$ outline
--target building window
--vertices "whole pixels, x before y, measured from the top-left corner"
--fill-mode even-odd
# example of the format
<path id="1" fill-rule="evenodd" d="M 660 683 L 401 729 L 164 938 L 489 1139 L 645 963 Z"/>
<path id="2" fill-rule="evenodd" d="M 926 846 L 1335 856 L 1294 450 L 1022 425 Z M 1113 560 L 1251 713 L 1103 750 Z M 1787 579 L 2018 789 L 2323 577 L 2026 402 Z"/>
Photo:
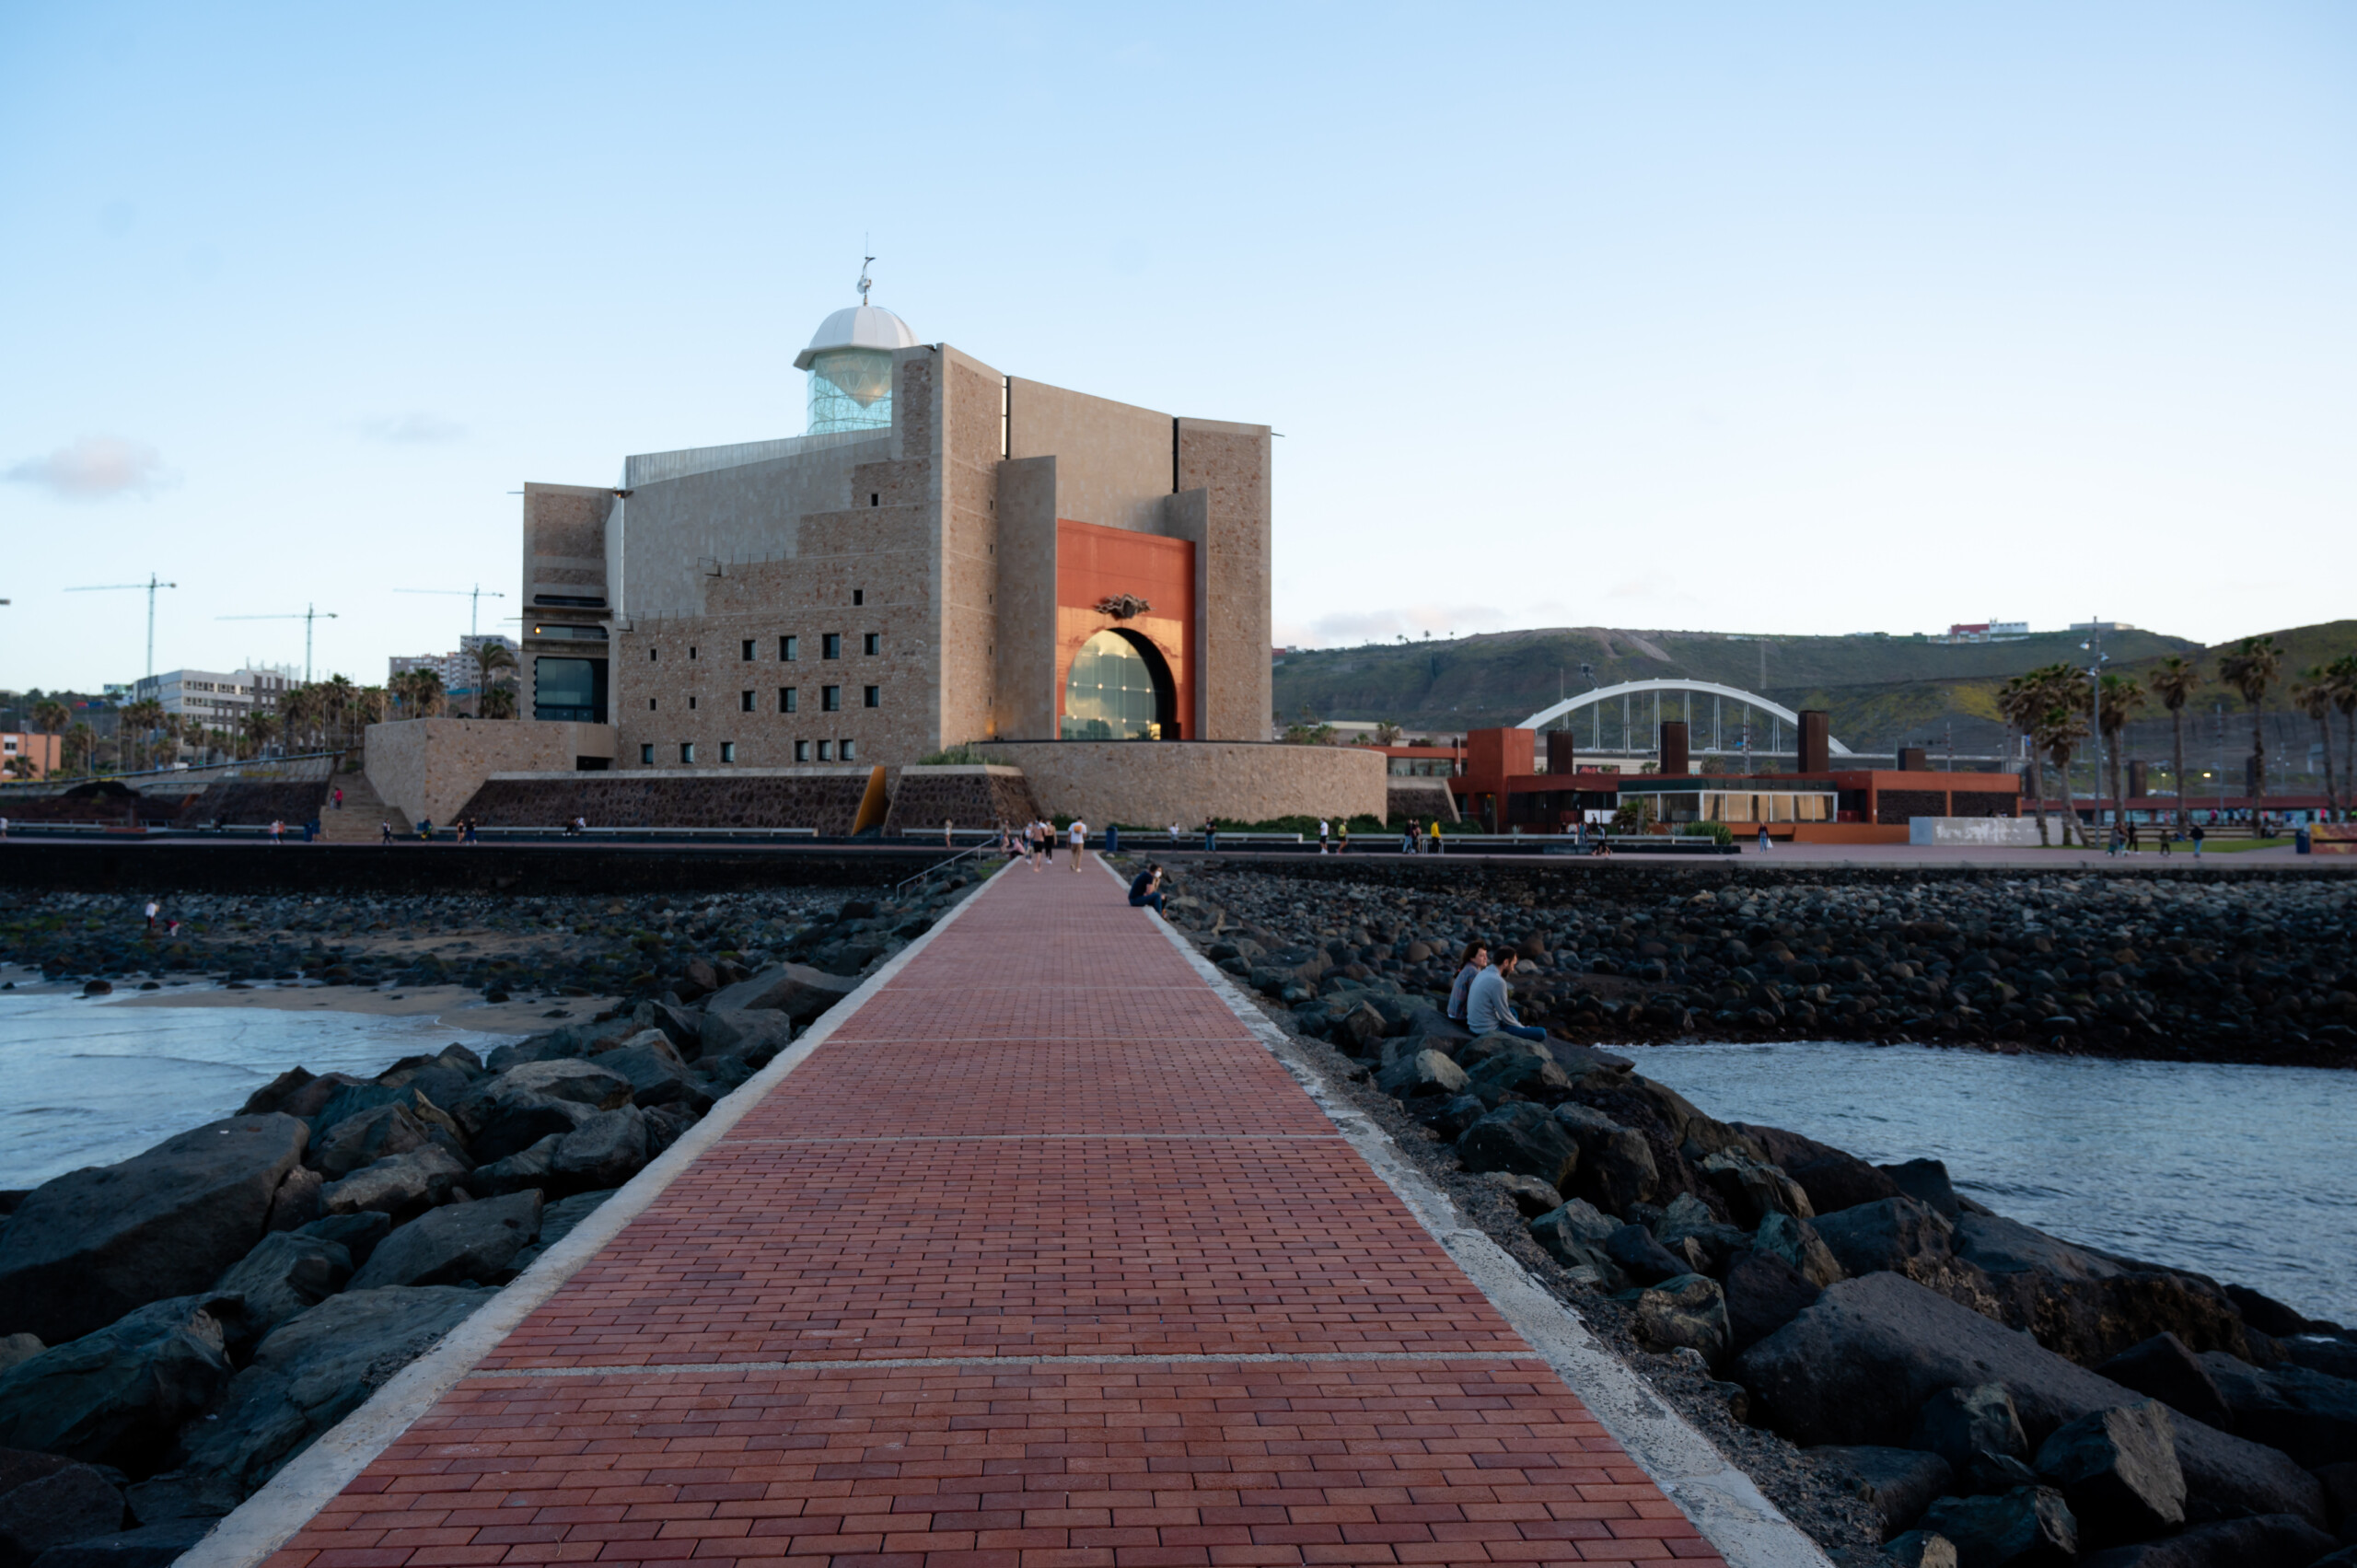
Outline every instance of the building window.
<path id="1" fill-rule="evenodd" d="M 656 711 L 657 704 L 657 698 L 650 697 L 648 701 L 648 705 L 649 711 Z"/>
<path id="2" fill-rule="evenodd" d="M 783 714 L 793 714 L 798 710 L 798 688 L 787 686 L 778 688 L 778 713 Z"/>
<path id="3" fill-rule="evenodd" d="M 794 744 L 794 760 L 797 762 L 807 762 L 810 761 L 810 743 L 807 740 L 796 740 Z"/>
<path id="4" fill-rule="evenodd" d="M 865 655 L 872 656 L 880 654 L 880 633 L 870 633 L 864 635 L 863 649 Z"/>
<path id="5" fill-rule="evenodd" d="M 652 766 L 655 762 L 655 746 L 651 743 L 642 744 L 640 749 L 642 764 Z"/>
<path id="6" fill-rule="evenodd" d="M 648 651 L 651 663 L 659 659 L 659 648 L 650 645 Z"/>
<path id="7" fill-rule="evenodd" d="M 865 708 L 876 709 L 880 707 L 880 685 L 868 685 L 863 688 L 863 704 Z"/>
<path id="8" fill-rule="evenodd" d="M 722 742 L 720 746 L 720 761 L 724 763 L 732 763 L 736 761 L 736 742 Z"/>
<path id="9" fill-rule="evenodd" d="M 855 740 L 846 738 L 841 743 L 841 759 L 846 762 L 855 761 Z"/>
<path id="10" fill-rule="evenodd" d="M 841 710 L 841 687 L 836 685 L 824 685 L 822 689 L 822 711 L 834 712 Z"/>
<path id="11" fill-rule="evenodd" d="M 691 764 L 695 762 L 695 747 L 693 743 L 681 743 L 679 749 L 681 764 Z"/>
<path id="12" fill-rule="evenodd" d="M 818 761 L 828 761 L 832 760 L 832 742 L 826 740 L 819 740 L 818 744 Z"/>
<path id="13" fill-rule="evenodd" d="M 696 696 L 691 694 L 688 699 L 688 705 L 691 711 L 697 709 L 698 700 Z"/>
<path id="14" fill-rule="evenodd" d="M 853 595 L 853 603 L 854 607 L 864 605 L 864 589 L 854 588 Z"/>
<path id="15" fill-rule="evenodd" d="M 880 505 L 880 493 L 871 493 L 871 508 L 876 507 Z"/>
<path id="16" fill-rule="evenodd" d="M 742 661 L 750 662 L 755 658 L 755 641 L 751 639 L 744 639 L 741 644 L 740 656 Z"/>
<path id="17" fill-rule="evenodd" d="M 838 633 L 827 633 L 822 635 L 822 658 L 830 660 L 838 659 L 842 656 L 842 635 Z"/>
<path id="18" fill-rule="evenodd" d="M 779 637 L 779 658 L 784 662 L 793 662 L 798 658 L 798 638 L 791 635 Z"/>
<path id="19" fill-rule="evenodd" d="M 699 652 L 697 645 L 691 645 L 688 650 L 688 657 L 691 660 L 698 659 Z"/>
<path id="20" fill-rule="evenodd" d="M 746 690 L 740 692 L 740 712 L 750 713 L 755 711 L 756 692 L 750 690 Z"/>

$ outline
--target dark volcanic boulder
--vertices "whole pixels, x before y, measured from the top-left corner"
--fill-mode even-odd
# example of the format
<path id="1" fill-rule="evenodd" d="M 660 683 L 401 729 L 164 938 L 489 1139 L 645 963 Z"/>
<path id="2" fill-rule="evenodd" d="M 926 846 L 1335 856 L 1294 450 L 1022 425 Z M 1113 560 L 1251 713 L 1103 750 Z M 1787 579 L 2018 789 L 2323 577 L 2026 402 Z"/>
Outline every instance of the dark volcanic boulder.
<path id="1" fill-rule="evenodd" d="M 223 1328 L 211 1295 L 192 1295 L 149 1304 L 94 1333 L 55 1347 L 0 1376 L 0 1446 L 36 1449 L 143 1474 L 168 1446 L 177 1427 L 211 1400 L 231 1376 Z"/>
<path id="2" fill-rule="evenodd" d="M 492 1290 L 429 1287 L 351 1290 L 284 1325 L 261 1342 L 251 1365 L 236 1376 L 215 1422 L 203 1423 L 192 1438 L 180 1479 L 218 1478 L 242 1495 L 259 1486 L 317 1436 L 359 1406 L 389 1378 L 497 1293 Z"/>
<path id="3" fill-rule="evenodd" d="M 1469 1171 L 1506 1170 L 1527 1175 L 1562 1189 L 1576 1160 L 1576 1147 L 1555 1118 L 1544 1109 L 1528 1101 L 1504 1105 L 1475 1121 L 1457 1140 L 1457 1153 Z"/>
<path id="4" fill-rule="evenodd" d="M 527 1191 L 439 1208 L 394 1232 L 351 1281 L 350 1290 L 366 1291 L 386 1286 L 494 1283 L 506 1273 L 514 1258 L 537 1234 L 542 1198 L 539 1191 Z"/>
<path id="5" fill-rule="evenodd" d="M 1939 1454 L 1957 1475 L 1967 1474 L 1982 1455 L 2022 1460 L 2030 1449 L 2014 1401 L 2002 1383 L 1945 1388 L 1924 1401 L 1909 1439 L 1910 1446 Z"/>
<path id="6" fill-rule="evenodd" d="M 402 1105 L 384 1103 L 347 1116 L 319 1138 L 311 1150 L 311 1162 L 330 1182 L 335 1181 L 366 1166 L 425 1146 L 430 1141 L 428 1127 Z M 398 1095 L 408 1091 L 387 1091 Z"/>
<path id="7" fill-rule="evenodd" d="M 2254 1441 L 2284 1450 L 2299 1462 L 2311 1468 L 2357 1458 L 2357 1384 L 2286 1363 L 2262 1370 L 2214 1351 L 2199 1357 L 2233 1413 L 2235 1432 Z"/>
<path id="8" fill-rule="evenodd" d="M 211 1533 L 217 1521 L 208 1517 L 177 1519 L 80 1540 L 50 1549 L 38 1561 L 38 1568 L 166 1568 Z"/>
<path id="9" fill-rule="evenodd" d="M 1466 1089 L 1494 1109 L 1511 1096 L 1552 1105 L 1570 1092 L 1571 1082 L 1543 1045 L 1509 1036 L 1486 1036 L 1469 1044 L 1457 1059 L 1468 1074 Z"/>
<path id="10" fill-rule="evenodd" d="M 1533 1237 L 1548 1254 L 1567 1268 L 1595 1270 L 1599 1283 L 1618 1280 L 1619 1272 L 1605 1250 L 1605 1244 L 1620 1225 L 1619 1222 L 1601 1214 L 1585 1201 L 1575 1199 L 1531 1221 L 1528 1227 Z"/>
<path id="11" fill-rule="evenodd" d="M 1817 1214 L 1822 1215 L 1901 1194 L 1898 1186 L 1881 1169 L 1843 1151 L 1784 1130 L 1748 1123 L 1732 1123 L 1735 1130 L 1752 1139 L 1771 1162 L 1782 1168 L 1806 1193 Z"/>
<path id="12" fill-rule="evenodd" d="M 2061 1493 L 2046 1487 L 2022 1487 L 2000 1495 L 1938 1499 L 1922 1516 L 1922 1529 L 1946 1538 L 1956 1545 L 1959 1563 L 1973 1568 L 2062 1568 L 2076 1557 L 2078 1547 L 2077 1525 Z"/>
<path id="13" fill-rule="evenodd" d="M 1811 1222 L 1775 1213 L 1761 1219 L 1749 1245 L 1754 1251 L 1775 1254 L 1820 1288 L 1832 1284 L 1844 1276 L 1842 1269 Z"/>
<path id="14" fill-rule="evenodd" d="M 117 1165 L 81 1169 L 56 1179 L 28 1193 L 0 1230 L 0 1332 L 32 1332 L 50 1344 L 79 1339 L 147 1303 L 203 1290 L 270 1230 L 273 1201 L 303 1156 L 308 1129 L 294 1117 L 273 1113 L 230 1118 L 191 1130 Z"/>
<path id="15" fill-rule="evenodd" d="M 2092 1412 L 2060 1427 L 2038 1449 L 2034 1466 L 2041 1478 L 2062 1492 L 2089 1546 L 2142 1540 L 2170 1531 L 2184 1522 L 2185 1481 L 2177 1458 L 2170 1417 L 2163 1405 L 2149 1400 L 2140 1404 Z"/>
<path id="16" fill-rule="evenodd" d="M 1700 1163 L 1701 1170 L 1720 1195 L 1736 1222 L 1747 1228 L 1757 1225 L 1769 1214 L 1779 1214 L 1805 1220 L 1815 1215 L 1805 1193 L 1781 1168 L 1755 1160 L 1741 1150 L 1732 1148 L 1709 1155 Z"/>
<path id="17" fill-rule="evenodd" d="M 559 1185 L 555 1168 L 556 1151 L 569 1133 L 552 1132 L 522 1150 L 493 1162 L 478 1167 L 468 1179 L 468 1189 L 479 1197 L 503 1196 L 529 1190 L 540 1190 L 544 1195 Z M 605 1112 L 591 1116 L 591 1121 L 616 1113 Z"/>
<path id="18" fill-rule="evenodd" d="M 1781 1432 L 1805 1444 L 1898 1444 L 1906 1441 L 1922 1403 L 1943 1389 L 2000 1382 L 2014 1401 L 2030 1442 L 2040 1442 L 2061 1425 L 2090 1411 L 2138 1402 L 2138 1396 L 2038 1346 L 2035 1342 L 1898 1274 L 1879 1272 L 1840 1282 L 1784 1328 L 1754 1345 L 1738 1359 L 1737 1374 Z M 2282 1453 L 2177 1416 L 2171 1426 L 2190 1496 L 2256 1513 L 2294 1513 L 2320 1523 L 2325 1516 L 2320 1484 Z"/>
<path id="19" fill-rule="evenodd" d="M 1465 1092 L 1468 1075 L 1457 1063 L 1439 1051 L 1427 1049 L 1400 1056 L 1376 1077 L 1376 1086 L 1382 1092 L 1402 1100 L 1441 1097 L 1453 1097 Z"/>
<path id="20" fill-rule="evenodd" d="M 503 1097 L 484 1108 L 482 1118 L 471 1144 L 471 1153 L 478 1161 L 488 1164 L 503 1160 L 550 1136 L 566 1134 L 591 1120 L 601 1109 L 578 1100 L 527 1092 L 519 1092 Z M 607 1077 L 622 1087 L 616 1103 L 628 1102 L 628 1082 L 610 1074 Z"/>
<path id="21" fill-rule="evenodd" d="M 633 1104 L 612 1110 L 600 1113 L 558 1141 L 550 1157 L 551 1173 L 562 1190 L 571 1191 L 616 1188 L 648 1163 L 645 1115 Z"/>
<path id="22" fill-rule="evenodd" d="M 1911 1528 L 1931 1503 L 1945 1493 L 1953 1478 L 1949 1465 L 1937 1455 L 1913 1449 L 1868 1446 L 1830 1446 L 1806 1450 L 1807 1458 L 1872 1506 L 1880 1518 L 1886 1540 Z"/>
<path id="23" fill-rule="evenodd" d="M 253 1091 L 240 1108 L 239 1115 L 257 1115 L 277 1110 L 290 1095 L 314 1081 L 316 1075 L 299 1065 L 281 1074 L 268 1084 Z"/>
<path id="24" fill-rule="evenodd" d="M 1579 1151 L 1573 1186 L 1575 1192 L 1607 1212 L 1622 1214 L 1634 1203 L 1655 1202 L 1659 1185 L 1659 1171 L 1652 1150 L 1643 1134 L 1583 1104 L 1568 1103 L 1556 1107 L 1555 1115 Z"/>
<path id="25" fill-rule="evenodd" d="M 1904 1195 L 1929 1206 L 1951 1221 L 1959 1217 L 1963 1211 L 1944 1162 L 1935 1159 L 1922 1158 L 1878 1167 Z"/>
<path id="26" fill-rule="evenodd" d="M 1632 1224 L 1618 1226 L 1604 1241 L 1604 1251 L 1609 1260 L 1631 1277 L 1644 1284 L 1654 1284 L 1689 1272 L 1689 1260 L 1666 1249 L 1646 1226 Z"/>
<path id="27" fill-rule="evenodd" d="M 282 1322 L 334 1294 L 352 1277 L 354 1266 L 347 1249 L 324 1237 L 298 1231 L 270 1234 L 250 1254 L 225 1272 L 215 1286 L 215 1293 L 243 1297 L 242 1319 L 235 1325 L 240 1346 L 262 1336 Z"/>
<path id="28" fill-rule="evenodd" d="M 562 1059 L 521 1064 L 477 1086 L 467 1098 L 470 1105 L 483 1101 L 496 1102 L 512 1097 L 532 1095 L 583 1104 L 594 1110 L 611 1109 L 629 1098 L 632 1091 L 627 1078 L 598 1063 Z"/>
<path id="29" fill-rule="evenodd" d="M 790 1019 L 775 1012 L 720 1011 L 705 1010 L 701 1041 L 704 1057 L 736 1056 L 756 1069 L 762 1067 L 791 1041 L 794 1027 Z"/>
<path id="30" fill-rule="evenodd" d="M 2200 1360 L 2175 1334 L 2163 1332 L 2099 1365 L 2095 1370 L 2112 1381 L 2166 1404 L 2185 1415 L 2223 1431 L 2235 1431 L 2234 1420 L 2224 1398 Z"/>
<path id="31" fill-rule="evenodd" d="M 468 1181 L 469 1166 L 439 1144 L 428 1144 L 361 1167 L 321 1190 L 321 1204 L 331 1216 L 372 1212 L 403 1219 L 447 1201 L 453 1189 Z"/>
<path id="32" fill-rule="evenodd" d="M 1729 1319 L 1731 1349 L 1738 1353 L 1782 1327 L 1817 1300 L 1821 1288 L 1794 1269 L 1784 1258 L 1772 1253 L 1747 1251 L 1737 1255 L 1728 1267 L 1722 1283 Z"/>
<path id="33" fill-rule="evenodd" d="M 2340 1553 L 2327 1557 L 2335 1542 L 2321 1530 L 2295 1516 L 2277 1515 L 2238 1518 L 2201 1525 L 2167 1539 L 2098 1551 L 2080 1559 L 2080 1568 L 2270 1568 L 2274 1565 L 2322 1568 L 2340 1562 Z"/>
<path id="34" fill-rule="evenodd" d="M 331 1215 L 301 1227 L 299 1234 L 315 1237 L 345 1248 L 355 1267 L 365 1264 L 376 1248 L 390 1232 L 391 1221 L 385 1213 L 373 1211 L 363 1211 L 346 1214 Z"/>
<path id="35" fill-rule="evenodd" d="M 683 1105 L 700 1114 L 709 1109 L 713 1097 L 689 1070 L 684 1060 L 660 1031 L 649 1029 L 623 1046 L 598 1056 L 595 1064 L 629 1080 L 632 1102 L 643 1108 L 674 1103 Z"/>
<path id="36" fill-rule="evenodd" d="M 1641 1292 L 1635 1305 L 1635 1333 L 1639 1342 L 1660 1353 L 1681 1348 L 1696 1350 L 1713 1366 L 1726 1354 L 1730 1334 L 1727 1308 L 1718 1283 L 1700 1274 L 1688 1273 L 1669 1278 Z"/>
<path id="37" fill-rule="evenodd" d="M 797 1025 L 807 1025 L 855 989 L 860 982 L 858 977 L 836 975 L 798 964 L 772 966 L 746 981 L 721 990 L 706 1000 L 706 1012 L 774 1010 Z"/>
<path id="38" fill-rule="evenodd" d="M 124 1522 L 124 1498 L 113 1481 L 93 1467 L 53 1455 L 0 1448 L 0 1564 L 20 1568 L 49 1549 L 119 1530 Z"/>
<path id="39" fill-rule="evenodd" d="M 1980 1307 L 1985 1295 L 2004 1323 L 2032 1331 L 2043 1345 L 2084 1365 L 2095 1365 L 2164 1331 L 2175 1332 L 2195 1350 L 2220 1350 L 2247 1357 L 2249 1348 L 2242 1321 L 2225 1290 L 2199 1276 L 2129 1263 L 2084 1249 L 2000 1216 L 1965 1213 L 1955 1223 L 1952 1242 L 1956 1258 L 1973 1271 L 1971 1299 L 1952 1289 L 1947 1293 Z M 1922 1282 L 1943 1289 L 1942 1281 L 1927 1278 Z"/>

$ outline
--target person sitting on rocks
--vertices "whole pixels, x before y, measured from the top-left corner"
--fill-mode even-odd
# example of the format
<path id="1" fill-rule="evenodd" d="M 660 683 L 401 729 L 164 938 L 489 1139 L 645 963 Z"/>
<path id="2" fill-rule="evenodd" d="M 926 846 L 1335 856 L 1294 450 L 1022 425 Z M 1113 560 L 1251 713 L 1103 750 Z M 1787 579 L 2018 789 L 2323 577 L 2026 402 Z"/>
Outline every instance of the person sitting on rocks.
<path id="1" fill-rule="evenodd" d="M 1465 1021 L 1476 1038 L 1497 1031 L 1528 1040 L 1545 1040 L 1545 1029 L 1522 1024 L 1511 1006 L 1508 981 L 1519 959 L 1514 948 L 1501 945 L 1496 963 L 1473 975 L 1467 997 Z"/>
<path id="2" fill-rule="evenodd" d="M 1489 950 L 1486 944 L 1477 940 L 1468 944 L 1461 958 L 1459 970 L 1455 977 L 1446 1013 L 1451 1020 L 1461 1023 L 1466 1022 L 1469 989 L 1476 976 L 1489 963 Z"/>
<path id="3" fill-rule="evenodd" d="M 1132 881 L 1129 889 L 1128 900 L 1131 906 L 1150 908 L 1159 914 L 1164 912 L 1165 896 L 1159 889 L 1164 874 L 1158 864 L 1148 863 L 1145 867 Z"/>

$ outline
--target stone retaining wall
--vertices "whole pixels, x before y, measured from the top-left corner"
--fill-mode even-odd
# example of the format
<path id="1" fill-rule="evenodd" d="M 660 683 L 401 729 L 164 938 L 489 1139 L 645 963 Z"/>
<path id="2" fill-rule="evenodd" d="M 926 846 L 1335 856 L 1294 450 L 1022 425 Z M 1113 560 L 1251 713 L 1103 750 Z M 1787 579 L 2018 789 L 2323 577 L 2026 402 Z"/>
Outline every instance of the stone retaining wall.
<path id="1" fill-rule="evenodd" d="M 1454 795 L 1441 779 L 1387 775 L 1387 821 L 1397 824 L 1404 819 L 1425 820 L 1435 817 L 1449 823 L 1462 820 Z"/>
<path id="2" fill-rule="evenodd" d="M 1339 819 L 1387 811 L 1386 758 L 1364 749 L 1243 742 L 1061 741 L 985 741 L 971 748 L 989 761 L 1018 767 L 1045 812 L 1080 817 L 1096 828 L 1119 822 L 1135 826 L 1197 825 L 1207 816 L 1254 822 L 1294 814 Z"/>
<path id="3" fill-rule="evenodd" d="M 888 836 L 937 830 L 944 821 L 969 828 L 1026 823 L 1045 818 L 1021 769 L 1003 766 L 911 766 L 900 769 L 884 830 Z"/>
<path id="4" fill-rule="evenodd" d="M 439 824 L 454 819 L 488 777 L 495 773 L 522 771 L 573 771 L 584 760 L 610 761 L 615 757 L 615 731 L 609 726 L 563 722 L 433 718 L 372 725 L 366 728 L 366 774 L 378 797 L 401 814 L 410 825 L 425 817 Z"/>
<path id="5" fill-rule="evenodd" d="M 488 827 L 561 827 L 578 815 L 595 828 L 809 828 L 825 836 L 849 835 L 872 771 L 857 767 L 799 772 L 761 771 L 504 773 L 488 778 L 457 812 Z"/>

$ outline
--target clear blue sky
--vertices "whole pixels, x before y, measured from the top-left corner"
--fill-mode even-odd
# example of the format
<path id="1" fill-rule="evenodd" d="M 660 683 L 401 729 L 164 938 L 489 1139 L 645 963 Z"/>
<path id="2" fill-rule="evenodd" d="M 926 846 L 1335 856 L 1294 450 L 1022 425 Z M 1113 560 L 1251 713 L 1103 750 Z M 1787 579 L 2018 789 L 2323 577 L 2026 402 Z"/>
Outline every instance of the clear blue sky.
<path id="1" fill-rule="evenodd" d="M 2357 8 L 2347 5 L 1286 6 L 0 6 L 0 687 L 89 685 L 138 673 L 141 596 L 61 593 L 162 573 L 158 665 L 300 660 L 301 622 L 215 620 L 320 606 L 319 666 L 380 681 L 387 654 L 452 648 L 467 605 L 391 589 L 517 586 L 516 490 L 526 480 L 612 483 L 624 453 L 798 434 L 805 389 L 789 361 L 826 310 L 851 301 L 863 232 L 874 236 L 877 304 L 1008 371 L 1176 412 L 1274 424 L 1280 639 L 1330 642 L 1538 624 L 1830 632 L 2106 616 L 2209 639 L 2357 613 Z"/>

